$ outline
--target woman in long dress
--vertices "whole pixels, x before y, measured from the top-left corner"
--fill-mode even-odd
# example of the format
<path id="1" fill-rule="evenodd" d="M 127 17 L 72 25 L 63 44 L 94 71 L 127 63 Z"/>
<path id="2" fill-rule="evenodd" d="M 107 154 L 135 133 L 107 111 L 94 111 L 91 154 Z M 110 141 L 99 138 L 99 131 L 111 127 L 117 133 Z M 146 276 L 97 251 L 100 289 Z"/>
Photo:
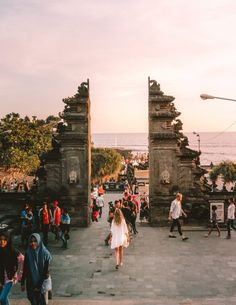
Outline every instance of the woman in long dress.
<path id="1" fill-rule="evenodd" d="M 25 258 L 22 278 L 21 282 L 22 290 L 23 292 L 25 289 L 25 279 L 26 281 L 26 286 L 27 296 L 29 300 L 32 305 L 46 305 L 46 301 L 44 292 L 42 287 L 45 280 L 49 278 L 49 264 L 51 260 L 51 255 L 44 245 L 39 234 L 33 232 L 29 239 L 29 246 L 25 254 Z"/>
<path id="2" fill-rule="evenodd" d="M 115 249 L 116 267 L 116 269 L 123 265 L 123 247 L 128 247 L 129 243 L 128 242 L 128 229 L 123 215 L 121 210 L 117 208 L 114 213 L 114 217 L 111 224 L 111 249 Z"/>

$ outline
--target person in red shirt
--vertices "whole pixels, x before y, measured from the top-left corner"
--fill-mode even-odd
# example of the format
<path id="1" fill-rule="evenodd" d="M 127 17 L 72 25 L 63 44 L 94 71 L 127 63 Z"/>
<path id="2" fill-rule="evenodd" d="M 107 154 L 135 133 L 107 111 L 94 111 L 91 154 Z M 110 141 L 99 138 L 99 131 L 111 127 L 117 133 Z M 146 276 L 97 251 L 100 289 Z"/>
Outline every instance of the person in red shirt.
<path id="1" fill-rule="evenodd" d="M 58 240 L 60 239 L 59 234 L 59 230 L 61 214 L 61 210 L 59 206 L 58 205 L 58 201 L 56 200 L 54 200 L 53 205 L 53 232 L 55 235 L 55 239 Z"/>
<path id="2" fill-rule="evenodd" d="M 40 228 L 43 234 L 43 241 L 45 246 L 47 246 L 48 242 L 48 234 L 50 225 L 52 221 L 52 215 L 51 211 L 48 207 L 47 202 L 43 202 L 43 205 L 39 212 L 39 220 Z"/>
<path id="3" fill-rule="evenodd" d="M 98 190 L 98 194 L 100 194 L 102 196 L 104 194 L 104 190 L 102 185 L 99 185 Z"/>

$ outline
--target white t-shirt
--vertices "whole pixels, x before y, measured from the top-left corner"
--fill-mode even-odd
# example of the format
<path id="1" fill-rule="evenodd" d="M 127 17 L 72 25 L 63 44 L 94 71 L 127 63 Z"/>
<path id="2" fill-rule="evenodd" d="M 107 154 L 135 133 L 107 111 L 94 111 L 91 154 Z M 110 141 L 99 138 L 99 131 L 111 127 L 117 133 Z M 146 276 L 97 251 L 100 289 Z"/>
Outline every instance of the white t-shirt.
<path id="1" fill-rule="evenodd" d="M 99 196 L 98 196 L 96 200 L 96 203 L 98 207 L 103 207 L 104 205 L 104 201 L 103 197 Z"/>
<path id="2" fill-rule="evenodd" d="M 173 219 L 176 219 L 180 217 L 181 215 L 182 217 L 182 207 L 181 202 L 176 199 L 173 201 L 172 201 L 170 209 L 171 215 Z"/>
<path id="3" fill-rule="evenodd" d="M 227 216 L 228 219 L 230 219 L 234 220 L 235 218 L 235 205 L 234 204 L 230 204 L 228 207 Z"/>

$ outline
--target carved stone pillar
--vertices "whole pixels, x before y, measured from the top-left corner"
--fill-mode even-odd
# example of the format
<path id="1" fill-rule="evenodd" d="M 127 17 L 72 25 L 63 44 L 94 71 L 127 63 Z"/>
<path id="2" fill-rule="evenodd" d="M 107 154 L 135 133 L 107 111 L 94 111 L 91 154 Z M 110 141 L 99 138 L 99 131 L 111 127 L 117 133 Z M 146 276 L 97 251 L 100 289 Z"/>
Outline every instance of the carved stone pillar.
<path id="1" fill-rule="evenodd" d="M 61 154 L 61 185 L 63 189 L 63 195 L 62 200 L 70 206 L 70 209 L 73 214 L 73 223 L 79 226 L 88 226 L 90 222 L 90 187 L 91 165 L 91 140 L 90 115 L 89 80 L 85 83 L 82 83 L 78 89 L 78 93 L 73 97 L 64 99 L 63 101 L 66 105 L 63 113 L 61 116 L 64 120 L 66 124 L 65 130 L 58 136 L 61 144 L 60 152 Z"/>
<path id="2" fill-rule="evenodd" d="M 187 204 L 190 197 L 192 202 L 202 204 L 203 200 L 203 195 L 201 191 L 200 178 L 203 173 L 198 166 L 196 161 L 199 157 L 199 153 L 186 147 L 188 145 L 188 141 L 181 131 L 182 129 L 182 122 L 177 117 L 181 114 L 176 109 L 174 103 L 174 97 L 166 95 L 160 90 L 160 86 L 156 81 L 148 79 L 149 97 L 149 193 L 151 214 L 150 219 L 152 225 L 159 225 L 166 224 L 170 205 L 177 191 L 184 193 L 184 199 Z M 198 194 L 193 199 L 193 193 Z"/>

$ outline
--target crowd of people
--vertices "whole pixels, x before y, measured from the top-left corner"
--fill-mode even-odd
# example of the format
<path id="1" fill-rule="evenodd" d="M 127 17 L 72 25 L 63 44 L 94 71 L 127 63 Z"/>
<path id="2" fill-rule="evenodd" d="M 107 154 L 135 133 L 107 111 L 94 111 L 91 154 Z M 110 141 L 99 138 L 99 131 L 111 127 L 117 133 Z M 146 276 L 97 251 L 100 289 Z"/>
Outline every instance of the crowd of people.
<path id="1" fill-rule="evenodd" d="M 109 202 L 109 209 L 107 217 L 107 220 L 110 225 L 110 229 L 109 233 L 105 239 L 105 245 L 107 246 L 111 245 L 111 249 L 115 249 L 116 265 L 116 269 L 123 265 L 123 247 L 128 247 L 128 246 L 132 239 L 133 233 L 135 236 L 138 232 L 136 226 L 136 221 L 139 213 L 140 221 L 141 222 L 145 221 L 143 220 L 149 221 L 149 207 L 148 198 L 146 194 L 144 193 L 139 197 L 130 193 L 129 193 L 128 189 L 125 190 L 121 199 Z M 102 212 L 104 205 L 104 197 L 103 199 L 104 191 L 102 185 L 99 185 L 98 188 L 94 188 L 91 194 L 91 217 L 93 222 L 98 222 L 102 216 Z"/>
<path id="2" fill-rule="evenodd" d="M 236 201 L 234 198 L 230 198 L 228 201 L 227 216 L 227 220 L 226 224 L 227 230 L 227 234 L 226 239 L 231 239 L 231 229 L 235 230 L 236 232 L 236 227 L 234 223 L 235 219 L 235 207 Z M 208 233 L 204 236 L 208 238 L 215 228 L 218 233 L 218 237 L 222 236 L 221 235 L 221 231 L 218 223 L 219 221 L 217 214 L 217 207 L 218 206 L 214 205 L 212 206 L 212 210 L 210 222 L 211 224 Z"/>
<path id="3" fill-rule="evenodd" d="M 27 248 L 24 255 L 18 250 L 13 247 L 12 241 L 10 235 L 5 232 L 1 232 L 0 235 L 0 304 L 5 305 L 9 305 L 9 301 L 8 296 L 14 284 L 20 281 L 22 291 L 26 290 L 28 299 L 32 305 L 46 305 L 48 292 L 51 288 L 51 278 L 49 274 L 49 265 L 52 257 L 50 253 L 44 245 L 39 234 L 35 233 L 31 234 L 29 237 Z"/>
<path id="4" fill-rule="evenodd" d="M 170 229 L 169 236 L 171 238 L 176 238 L 176 237 L 173 233 L 175 226 L 177 226 L 178 231 L 180 236 L 181 236 L 183 241 L 185 241 L 189 238 L 184 235 L 182 231 L 180 220 L 181 215 L 182 216 L 187 217 L 187 213 L 183 210 L 182 205 L 182 199 L 183 197 L 181 193 L 177 193 L 176 196 L 175 200 L 173 200 L 170 207 L 169 216 L 169 220 L 172 221 Z M 236 201 L 233 197 L 228 200 L 227 215 L 227 220 L 226 224 L 227 230 L 227 234 L 226 239 L 231 239 L 231 229 L 235 230 L 236 232 L 236 227 L 234 223 L 235 219 L 235 207 Z M 210 220 L 210 227 L 208 233 L 204 236 L 207 238 L 209 237 L 214 229 L 217 231 L 218 237 L 222 236 L 221 235 L 221 231 L 219 226 L 219 222 L 220 220 L 217 214 L 217 206 L 213 204 L 212 208 Z"/>
<path id="5" fill-rule="evenodd" d="M 0 179 L 0 192 L 6 193 L 17 192 L 26 192 L 30 191 L 31 188 L 35 188 L 37 185 L 37 180 L 35 177 L 30 184 L 28 180 L 29 179 L 18 179 L 14 178 L 8 179 L 4 178 Z"/>
<path id="6" fill-rule="evenodd" d="M 14 284 L 20 281 L 22 291 L 26 290 L 28 299 L 32 305 L 46 305 L 48 296 L 52 288 L 51 277 L 49 271 L 49 267 L 52 257 L 47 247 L 48 243 L 48 235 L 50 231 L 55 235 L 55 241 L 62 240 L 62 247 L 66 250 L 69 237 L 71 219 L 66 208 L 60 206 L 58 201 L 54 200 L 51 208 L 47 202 L 43 202 L 42 206 L 37 213 L 34 214 L 29 204 L 26 204 L 21 213 L 21 240 L 22 246 L 26 249 L 24 255 L 18 250 L 13 247 L 11 237 L 5 232 L 0 232 L 0 304 L 5 305 L 9 305 L 8 296 Z M 109 233 L 105 239 L 105 244 L 115 251 L 115 269 L 118 270 L 123 266 L 124 260 L 124 248 L 127 248 L 133 239 L 132 236 L 138 234 L 136 223 L 138 215 L 141 224 L 144 220 L 149 221 L 149 207 L 148 196 L 144 193 L 139 196 L 130 193 L 127 189 L 123 194 L 121 199 L 108 203 L 108 211 L 107 220 L 110 226 Z M 182 193 L 177 193 L 175 198 L 171 203 L 168 217 L 171 222 L 169 234 L 169 238 L 176 238 L 173 232 L 176 226 L 183 241 L 189 240 L 182 230 L 180 216 L 188 217 L 182 206 Z M 103 216 L 104 198 L 104 191 L 101 185 L 92 192 L 91 199 L 92 221 L 97 222 Z M 230 197 L 227 212 L 227 239 L 231 239 L 231 229 L 236 230 L 234 223 L 235 217 L 235 200 Z M 219 237 L 221 234 L 217 216 L 217 206 L 213 205 L 210 221 L 211 225 L 208 233 L 206 237 L 210 236 L 211 232 L 216 229 Z"/>
<path id="7" fill-rule="evenodd" d="M 50 231 L 55 235 L 55 240 L 58 241 L 61 239 L 63 243 L 62 247 L 66 249 L 67 247 L 67 242 L 69 238 L 70 222 L 71 220 L 66 207 L 60 208 L 58 200 L 54 200 L 51 208 L 46 201 L 44 201 L 41 208 L 34 215 L 32 209 L 28 203 L 26 203 L 24 208 L 21 213 L 21 238 L 22 248 L 26 245 L 30 235 L 35 232 L 41 232 L 43 237 L 43 242 L 46 247 L 48 244 L 48 235 Z"/>
<path id="8" fill-rule="evenodd" d="M 49 273 L 49 265 L 52 258 L 48 249 L 46 248 L 48 244 L 48 234 L 50 230 L 54 234 L 56 241 L 62 240 L 62 248 L 66 249 L 68 244 L 71 220 L 66 207 L 60 208 L 58 200 L 54 200 L 52 208 L 50 208 L 47 202 L 43 202 L 42 206 L 37 213 L 33 213 L 31 206 L 27 203 L 21 213 L 21 247 L 25 253 L 23 255 L 20 251 L 13 247 L 11 236 L 5 231 L 0 231 L 0 305 L 9 305 L 9 301 L 8 296 L 14 284 L 20 281 L 22 291 L 26 290 L 28 299 L 32 305 L 46 305 L 50 297 L 52 288 L 51 277 Z M 39 233 L 42 233 L 43 239 Z"/>

